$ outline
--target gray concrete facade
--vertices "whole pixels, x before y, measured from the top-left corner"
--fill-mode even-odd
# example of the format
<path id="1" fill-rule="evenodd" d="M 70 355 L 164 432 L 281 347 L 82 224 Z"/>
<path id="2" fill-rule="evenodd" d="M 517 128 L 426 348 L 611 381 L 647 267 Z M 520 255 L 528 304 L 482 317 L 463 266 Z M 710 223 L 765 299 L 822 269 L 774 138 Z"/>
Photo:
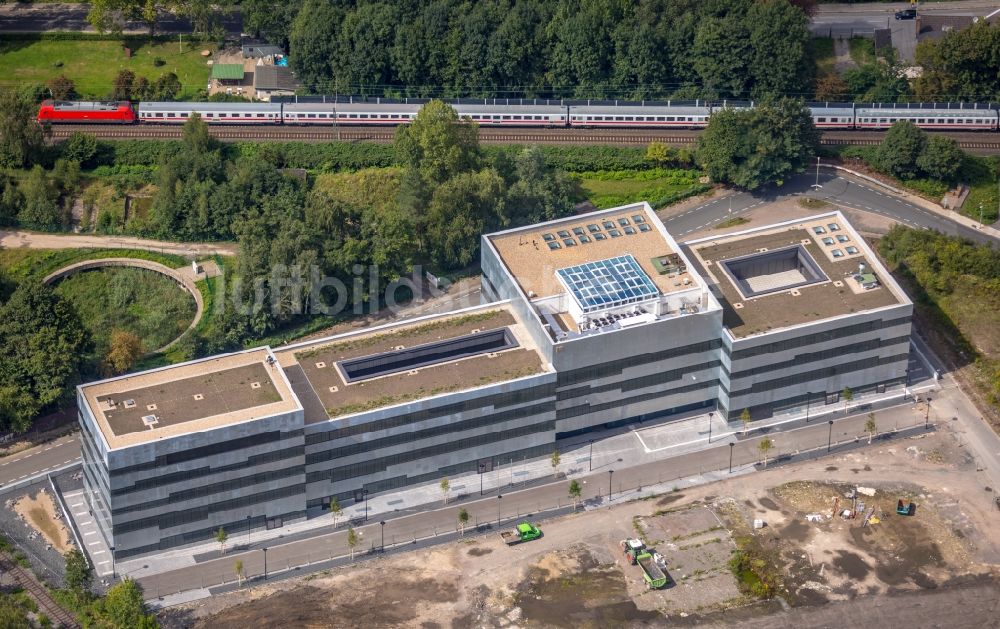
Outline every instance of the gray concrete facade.
<path id="1" fill-rule="evenodd" d="M 328 506 L 332 498 L 344 503 L 382 492 L 521 459 L 548 455 L 563 440 L 593 430 L 643 422 L 662 422 L 716 409 L 733 420 L 746 408 L 755 420 L 804 404 L 831 403 L 845 386 L 860 393 L 906 382 L 912 304 L 904 297 L 899 305 L 852 313 L 737 339 L 723 324 L 723 306 L 705 283 L 683 288 L 685 304 L 664 295 L 654 315 L 636 325 L 558 338 L 539 311 L 545 305 L 525 294 L 488 238 L 483 237 L 481 267 L 484 302 L 505 301 L 533 342 L 544 366 L 541 373 L 330 418 L 297 364 L 284 370 L 298 369 L 294 396 L 299 410 L 113 449 L 106 444 L 82 394 L 79 399 L 86 497 L 106 542 L 122 557 L 207 541 L 218 527 L 245 532 L 249 515 L 252 527 L 273 526 Z M 664 230 L 664 238 L 683 259 L 683 252 Z"/>

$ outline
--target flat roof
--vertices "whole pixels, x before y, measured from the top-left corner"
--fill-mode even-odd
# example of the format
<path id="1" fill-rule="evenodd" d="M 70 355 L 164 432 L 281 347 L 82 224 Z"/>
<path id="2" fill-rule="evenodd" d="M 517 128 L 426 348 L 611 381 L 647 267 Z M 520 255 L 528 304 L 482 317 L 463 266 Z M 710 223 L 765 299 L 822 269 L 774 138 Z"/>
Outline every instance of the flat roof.
<path id="1" fill-rule="evenodd" d="M 301 409 L 300 405 L 269 349 L 260 348 L 82 385 L 79 388 L 109 447 L 114 449 L 172 436 L 210 429 Z"/>
<path id="2" fill-rule="evenodd" d="M 443 394 L 511 380 L 548 371 L 531 337 L 507 302 L 489 304 L 452 313 L 419 318 L 288 346 L 277 351 L 276 355 L 303 401 L 307 424 Z M 418 348 L 425 353 L 448 344 L 441 342 L 505 328 L 512 343 L 479 351 L 462 351 L 433 362 L 415 362 L 412 368 L 404 370 L 391 369 L 360 379 L 351 378 L 344 365 L 366 356 L 371 364 L 393 365 L 408 360 L 407 354 Z"/>
<path id="3" fill-rule="evenodd" d="M 699 239 L 683 244 L 698 271 L 714 283 L 716 294 L 723 306 L 723 323 L 736 339 L 827 319 L 910 302 L 862 238 L 840 212 L 832 212 L 803 219 L 765 226 L 717 237 Z M 812 283 L 799 281 L 802 270 L 762 258 L 756 269 L 748 269 L 749 285 L 755 287 L 755 296 L 747 297 L 738 284 L 746 278 L 734 278 L 722 262 L 753 259 L 752 255 L 799 246 L 826 277 Z M 875 275 L 879 284 L 873 288 L 865 288 L 867 277 L 859 281 L 860 276 Z"/>
<path id="4" fill-rule="evenodd" d="M 211 79 L 228 80 L 242 80 L 244 76 L 244 68 L 243 64 L 215 64 L 212 66 Z"/>
<path id="5" fill-rule="evenodd" d="M 661 294 L 690 290 L 698 281 L 697 276 L 685 271 L 668 273 L 666 259 L 677 252 L 661 223 L 649 206 L 641 203 L 572 217 L 492 234 L 486 236 L 497 252 L 503 264 L 530 300 L 563 294 L 567 290 L 556 274 L 559 270 L 630 254 L 642 270 L 653 282 Z"/>

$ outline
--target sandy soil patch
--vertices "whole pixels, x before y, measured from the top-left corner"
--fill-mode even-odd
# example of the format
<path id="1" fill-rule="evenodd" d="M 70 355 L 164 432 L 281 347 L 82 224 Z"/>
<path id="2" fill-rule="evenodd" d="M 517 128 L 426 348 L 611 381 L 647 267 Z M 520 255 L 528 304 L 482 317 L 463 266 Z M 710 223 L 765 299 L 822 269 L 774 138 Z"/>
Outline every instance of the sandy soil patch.
<path id="1" fill-rule="evenodd" d="M 23 496 L 14 503 L 13 507 L 16 513 L 61 554 L 72 548 L 72 544 L 69 531 L 64 522 L 61 514 L 57 509 L 50 493 L 44 489 L 40 489 L 37 493 Z"/>

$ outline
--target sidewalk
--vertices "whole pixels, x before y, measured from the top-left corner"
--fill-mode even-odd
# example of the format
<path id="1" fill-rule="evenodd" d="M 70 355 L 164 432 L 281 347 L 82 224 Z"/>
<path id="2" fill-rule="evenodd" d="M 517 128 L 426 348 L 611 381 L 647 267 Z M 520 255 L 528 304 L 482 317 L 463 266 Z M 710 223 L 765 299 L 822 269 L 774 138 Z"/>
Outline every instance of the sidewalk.
<path id="1" fill-rule="evenodd" d="M 600 470 L 617 471 L 702 450 L 709 446 L 709 414 L 703 413 L 665 424 L 646 427 L 638 425 L 593 436 L 594 441 L 583 437 L 577 443 L 561 444 L 560 464 L 554 469 L 548 457 L 530 460 L 511 460 L 484 474 L 473 472 L 450 478 L 449 503 L 458 501 L 514 491 L 550 482 L 558 475 L 567 479 L 581 478 Z M 858 414 L 859 409 L 896 407 L 908 396 L 935 387 L 932 379 L 905 391 L 900 387 L 882 394 L 856 397 L 845 415 L 843 403 L 799 408 L 753 423 L 745 435 L 741 421 L 727 422 L 716 413 L 711 417 L 712 445 L 724 441 L 740 441 L 816 423 Z M 368 500 L 345 506 L 338 518 L 338 528 L 392 519 L 443 506 L 444 494 L 436 482 L 373 495 Z M 332 514 L 324 513 L 271 531 L 261 530 L 230 530 L 227 546 L 231 551 L 263 548 L 295 541 L 334 530 Z M 140 578 L 218 558 L 220 545 L 207 539 L 203 544 L 167 551 L 157 555 L 118 561 L 116 574 Z M 110 565 L 101 565 L 98 570 L 99 577 L 111 576 Z"/>
<path id="2" fill-rule="evenodd" d="M 954 210 L 947 210 L 940 205 L 903 189 L 897 188 L 881 180 L 838 165 L 820 165 L 829 168 L 833 168 L 842 173 L 862 180 L 867 183 L 879 186 L 890 191 L 895 195 L 912 204 L 918 206 L 943 218 L 981 232 L 994 238 L 1000 239 L 1000 231 L 990 225 L 985 225 Z"/>

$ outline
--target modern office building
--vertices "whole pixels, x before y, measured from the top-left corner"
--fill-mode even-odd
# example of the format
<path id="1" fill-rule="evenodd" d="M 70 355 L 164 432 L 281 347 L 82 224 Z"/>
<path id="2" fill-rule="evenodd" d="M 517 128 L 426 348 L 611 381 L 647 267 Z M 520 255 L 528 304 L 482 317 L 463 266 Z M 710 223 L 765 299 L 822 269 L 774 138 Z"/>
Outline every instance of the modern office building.
<path id="1" fill-rule="evenodd" d="M 845 386 L 857 391 L 897 386 L 906 379 L 911 304 L 855 231 L 838 212 L 690 242 L 680 247 L 646 204 L 637 204 L 483 236 L 482 285 L 485 304 L 454 312 L 411 319 L 275 349 L 257 349 L 80 386 L 78 395 L 83 431 L 86 497 L 107 542 L 120 558 L 210 539 L 217 527 L 276 526 L 317 511 L 334 497 L 343 504 L 375 493 L 467 472 L 487 472 L 500 461 L 548 455 L 563 440 L 597 429 L 647 422 L 665 422 L 713 410 L 735 419 L 745 407 L 757 419 L 791 408 L 836 402 Z"/>

